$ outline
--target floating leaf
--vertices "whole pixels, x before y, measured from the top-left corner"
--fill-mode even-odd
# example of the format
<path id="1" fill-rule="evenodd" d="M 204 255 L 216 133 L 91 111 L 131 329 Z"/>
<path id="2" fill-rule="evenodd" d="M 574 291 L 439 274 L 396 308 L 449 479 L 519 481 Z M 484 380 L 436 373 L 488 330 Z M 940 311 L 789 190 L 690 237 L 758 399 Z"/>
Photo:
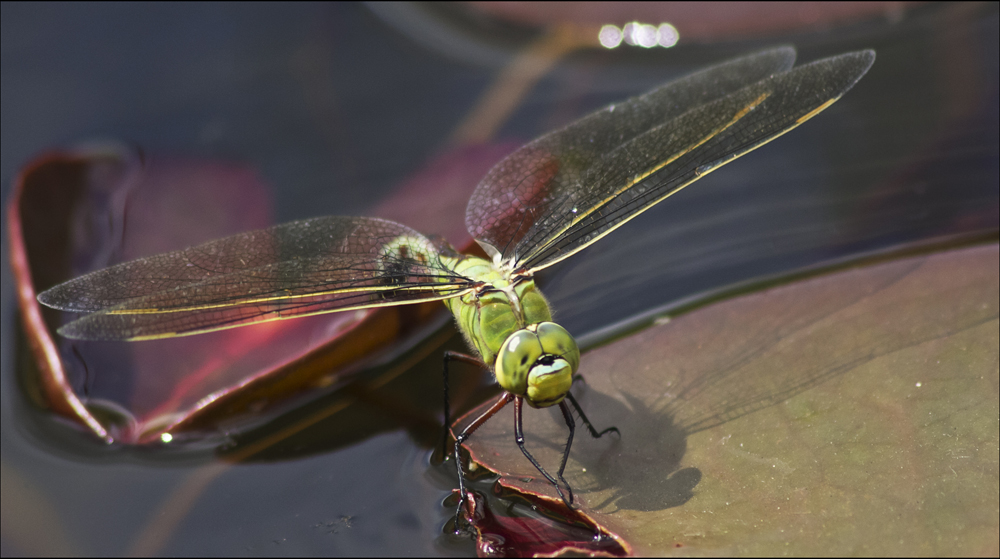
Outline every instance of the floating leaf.
<path id="1" fill-rule="evenodd" d="M 582 365 L 581 403 L 596 427 L 618 426 L 623 436 L 595 440 L 578 428 L 566 474 L 583 508 L 580 512 L 632 544 L 639 555 L 658 555 L 678 547 L 725 554 L 996 554 L 998 471 L 998 315 L 1000 280 L 997 244 L 852 268 L 716 303 L 669 320 L 586 354 Z M 513 444 L 513 411 L 503 410 L 467 443 L 474 459 L 502 475 L 501 485 L 554 502 L 559 499 Z M 524 413 L 528 447 L 550 471 L 557 469 L 567 429 L 556 413 Z"/>

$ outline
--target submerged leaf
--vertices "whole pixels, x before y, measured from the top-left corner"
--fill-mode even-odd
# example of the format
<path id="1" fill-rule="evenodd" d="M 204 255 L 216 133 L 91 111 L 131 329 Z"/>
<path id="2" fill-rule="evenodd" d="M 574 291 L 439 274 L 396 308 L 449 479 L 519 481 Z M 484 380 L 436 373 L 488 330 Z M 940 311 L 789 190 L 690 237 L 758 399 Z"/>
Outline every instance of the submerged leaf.
<path id="1" fill-rule="evenodd" d="M 14 265 L 27 343 L 34 357 L 33 366 L 22 371 L 31 386 L 38 386 L 39 403 L 80 423 L 105 440 L 141 444 L 166 440 L 217 440 L 227 431 L 258 425 L 293 404 L 327 391 L 374 358 L 386 362 L 425 337 L 431 316 L 443 320 L 442 304 L 321 315 L 196 336 L 131 343 L 113 342 L 81 342 L 54 335 L 56 327 L 80 316 L 41 308 L 34 295 L 62 281 L 110 265 L 273 224 L 269 189 L 249 168 L 225 162 L 149 156 L 121 149 L 55 153 L 43 156 L 22 170 L 9 210 Z M 456 149 L 435 159 L 372 211 L 374 215 L 408 221 L 430 233 L 446 234 L 460 246 L 471 242 L 460 233 L 465 201 L 477 178 L 514 146 L 499 144 Z M 440 198 L 463 200 L 462 207 L 422 207 L 413 201 Z"/>

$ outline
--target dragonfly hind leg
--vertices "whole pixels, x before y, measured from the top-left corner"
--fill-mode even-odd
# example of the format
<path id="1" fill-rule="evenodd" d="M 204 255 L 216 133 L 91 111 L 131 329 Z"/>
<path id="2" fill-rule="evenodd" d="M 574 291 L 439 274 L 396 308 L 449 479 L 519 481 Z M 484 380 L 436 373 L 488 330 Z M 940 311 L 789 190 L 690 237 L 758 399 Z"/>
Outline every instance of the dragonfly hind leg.
<path id="1" fill-rule="evenodd" d="M 449 350 L 444 352 L 443 365 L 443 386 L 444 408 L 444 430 L 442 444 L 442 457 L 446 458 L 448 454 L 448 436 L 452 425 L 451 424 L 449 390 L 450 385 L 449 378 L 449 364 L 451 360 L 461 361 L 488 370 L 489 368 L 482 360 L 476 357 L 462 353 Z"/>
<path id="2" fill-rule="evenodd" d="M 487 410 L 473 421 L 455 438 L 454 451 L 453 455 L 456 465 L 459 483 L 459 492 L 460 496 L 456 514 L 456 519 L 462 518 L 462 510 L 465 506 L 467 500 L 464 482 L 464 474 L 462 470 L 460 451 L 461 445 L 480 427 L 497 413 L 511 401 L 515 400 L 515 396 L 505 391 L 497 401 Z"/>

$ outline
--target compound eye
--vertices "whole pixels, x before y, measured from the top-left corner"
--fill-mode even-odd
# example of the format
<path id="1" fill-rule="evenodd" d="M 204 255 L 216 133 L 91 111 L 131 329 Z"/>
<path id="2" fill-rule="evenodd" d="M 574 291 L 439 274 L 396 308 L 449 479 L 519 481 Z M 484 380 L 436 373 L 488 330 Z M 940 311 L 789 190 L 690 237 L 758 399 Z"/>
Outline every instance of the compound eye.
<path id="1" fill-rule="evenodd" d="M 563 358 L 570 364 L 573 373 L 575 373 L 578 369 L 580 361 L 580 352 L 576 342 L 570 333 L 558 324 L 551 322 L 542 322 L 537 325 L 536 331 L 544 353 Z"/>
<path id="2" fill-rule="evenodd" d="M 495 372 L 498 382 L 505 390 L 518 395 L 523 395 L 527 389 L 527 377 L 535 363 L 543 354 L 542 345 L 534 332 L 522 329 L 509 336 L 500 349 L 496 361 Z"/>

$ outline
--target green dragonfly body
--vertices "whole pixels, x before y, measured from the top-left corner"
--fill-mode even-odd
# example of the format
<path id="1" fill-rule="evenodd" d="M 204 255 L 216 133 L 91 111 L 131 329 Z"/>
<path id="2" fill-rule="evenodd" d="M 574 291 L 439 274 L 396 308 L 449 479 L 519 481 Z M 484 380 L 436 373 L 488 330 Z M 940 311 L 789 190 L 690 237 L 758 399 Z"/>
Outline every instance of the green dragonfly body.
<path id="1" fill-rule="evenodd" d="M 470 346 L 475 348 L 484 362 L 492 364 L 497 381 L 508 393 L 523 397 L 532 407 L 545 407 L 560 403 L 568 392 L 579 365 L 580 353 L 575 340 L 566 330 L 553 322 L 548 304 L 531 279 L 512 275 L 496 266 L 490 261 L 475 257 L 469 257 L 457 263 L 456 272 L 480 279 L 488 289 L 445 300 L 455 317 Z"/>
<path id="2" fill-rule="evenodd" d="M 548 303 L 533 283 L 535 273 L 580 251 L 659 202 L 708 173 L 788 131 L 830 106 L 863 76 L 875 59 L 873 50 L 848 53 L 792 69 L 795 50 L 786 46 L 730 61 L 670 83 L 641 96 L 611 105 L 522 147 L 495 166 L 473 192 L 466 215 L 467 228 L 490 258 L 461 255 L 442 241 L 430 239 L 404 225 L 376 218 L 326 217 L 296 221 L 118 265 L 77 278 L 39 294 L 39 301 L 56 309 L 92 313 L 58 330 L 70 339 L 137 340 L 187 335 L 267 321 L 336 311 L 444 300 L 471 346 L 505 391 L 497 405 L 458 436 L 454 453 L 472 431 L 507 402 L 516 402 L 518 445 L 568 503 L 559 485 L 524 449 L 520 426 L 521 401 L 533 407 L 561 406 L 572 436 L 573 420 L 566 403 L 580 359 L 576 342 L 566 330 L 552 322 Z"/>

